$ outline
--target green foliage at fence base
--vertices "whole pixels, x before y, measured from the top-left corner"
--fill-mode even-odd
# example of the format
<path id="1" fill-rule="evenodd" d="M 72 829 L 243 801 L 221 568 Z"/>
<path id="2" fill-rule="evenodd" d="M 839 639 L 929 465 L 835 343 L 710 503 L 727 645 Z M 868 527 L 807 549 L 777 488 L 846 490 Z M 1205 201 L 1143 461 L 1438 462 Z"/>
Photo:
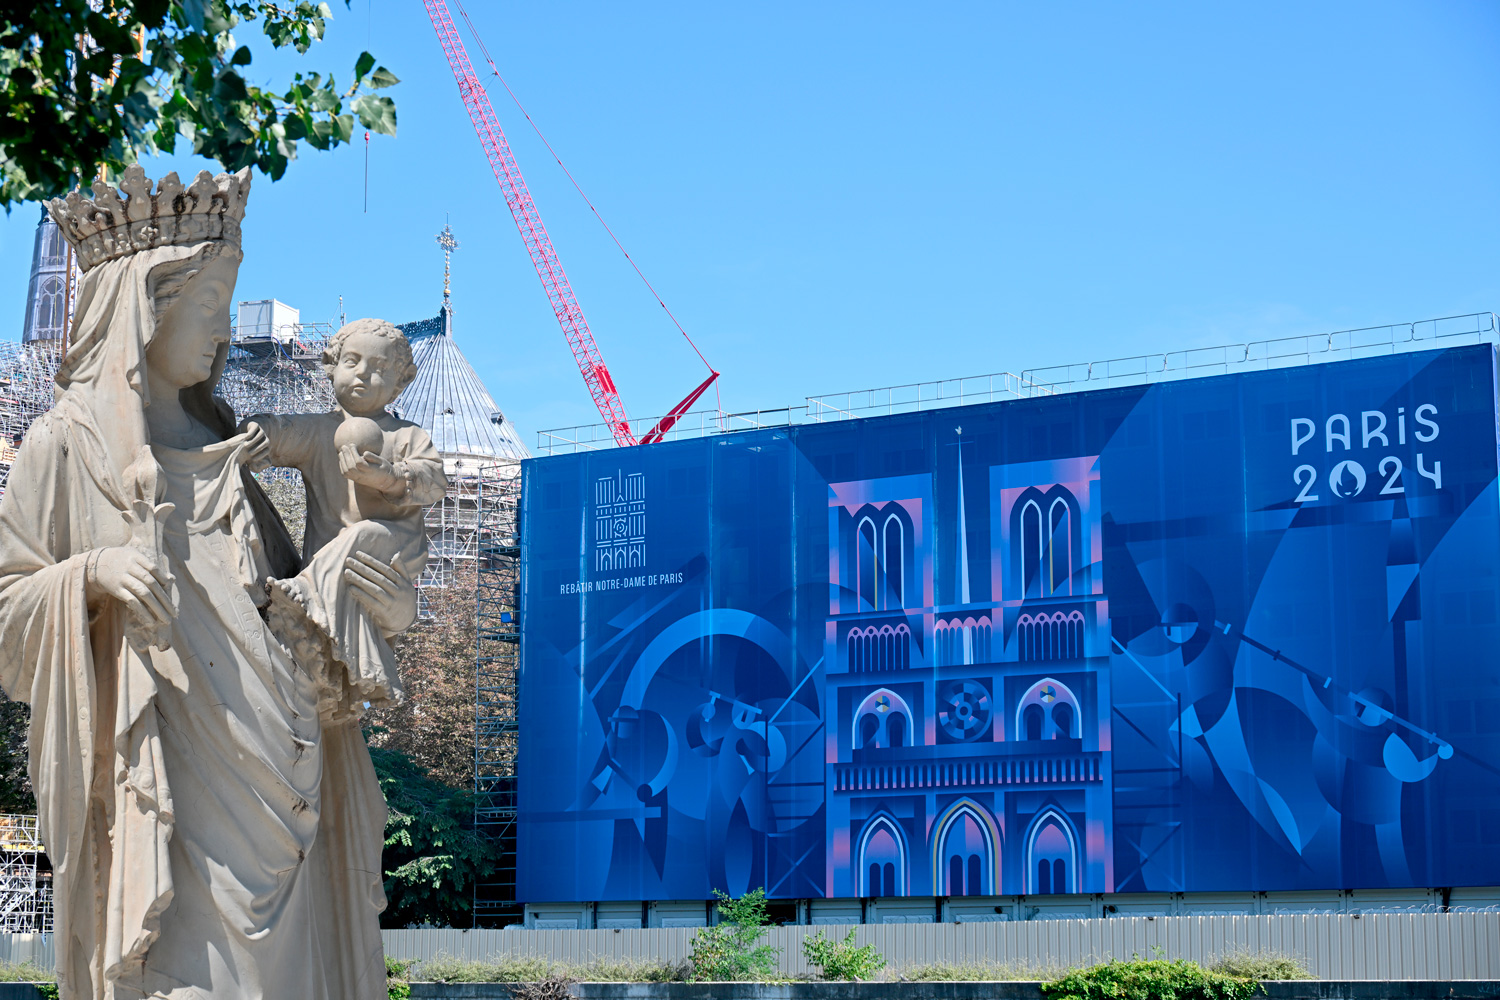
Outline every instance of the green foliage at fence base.
<path id="1" fill-rule="evenodd" d="M 1058 978 L 1070 971 L 1060 966 L 1041 966 L 1022 963 L 1010 964 L 982 961 L 959 963 L 936 963 L 919 965 L 901 969 L 893 978 L 907 982 L 1021 982 L 1044 981 Z"/>
<path id="2" fill-rule="evenodd" d="M 684 982 L 690 977 L 688 966 L 626 960 L 597 959 L 582 965 L 571 965 L 530 957 L 496 957 L 486 960 L 468 960 L 440 954 L 426 960 L 399 960 L 387 957 L 388 976 L 409 982 L 498 983 L 519 984 L 558 980 L 570 982 L 624 982 L 641 983 Z"/>
<path id="3" fill-rule="evenodd" d="M 40 984 L 47 984 L 54 983 L 56 979 L 55 971 L 50 968 L 46 968 L 29 961 L 16 962 L 0 961 L 0 982 L 26 982 Z"/>
<path id="4" fill-rule="evenodd" d="M 826 980 L 866 980 L 886 965 L 885 959 L 879 955 L 872 943 L 861 947 L 855 945 L 856 930 L 851 929 L 843 941 L 835 941 L 827 938 L 822 930 L 803 940 L 803 949 L 808 963 L 818 969 L 821 977 Z"/>
<path id="5" fill-rule="evenodd" d="M 762 941 L 767 932 L 766 902 L 764 889 L 758 888 L 737 899 L 715 889 L 721 922 L 714 926 L 699 928 L 692 941 L 690 959 L 696 981 L 766 981 L 773 978 L 780 950 Z"/>
<path id="6" fill-rule="evenodd" d="M 1211 971 L 1191 960 L 1150 960 L 1114 961 L 1075 971 L 1040 986 L 1048 1000 L 1246 1000 L 1262 990 L 1258 982 Z"/>
<path id="7" fill-rule="evenodd" d="M 402 960 L 386 955 L 385 962 L 388 990 L 388 1000 L 409 1000 L 411 993 L 410 987 L 408 982 L 410 969 L 414 962 L 410 960 Z"/>
<path id="8" fill-rule="evenodd" d="M 1279 953 L 1238 951 L 1219 958 L 1207 966 L 1210 970 L 1227 975 L 1259 981 L 1276 980 L 1310 980 L 1316 978 L 1308 969 L 1302 960 Z"/>

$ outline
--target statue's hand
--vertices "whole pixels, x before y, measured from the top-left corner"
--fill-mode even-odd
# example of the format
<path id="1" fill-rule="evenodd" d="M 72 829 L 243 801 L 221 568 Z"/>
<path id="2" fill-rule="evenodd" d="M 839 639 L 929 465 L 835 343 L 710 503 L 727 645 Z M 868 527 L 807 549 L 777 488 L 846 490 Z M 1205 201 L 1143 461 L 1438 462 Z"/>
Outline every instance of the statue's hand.
<path id="1" fill-rule="evenodd" d="M 392 635 L 407 630 L 415 620 L 417 613 L 417 598 L 415 589 L 400 571 L 363 552 L 354 552 L 346 559 L 344 581 L 351 587 L 355 600 L 369 611 L 374 622 L 386 633 Z"/>
<path id="2" fill-rule="evenodd" d="M 359 453 L 354 445 L 348 444 L 339 449 L 339 459 L 340 471 L 346 478 L 383 494 L 389 494 L 405 487 L 405 478 L 397 474 L 393 464 L 381 456 L 370 452 Z"/>
<path id="3" fill-rule="evenodd" d="M 271 465 L 271 448 L 269 440 L 263 428 L 252 420 L 242 425 L 241 431 L 249 433 L 246 450 L 242 454 L 241 461 L 252 473 L 261 471 Z"/>
<path id="4" fill-rule="evenodd" d="M 105 596 L 112 597 L 122 602 L 132 616 L 144 623 L 169 624 L 176 616 L 176 611 L 168 594 L 169 582 L 167 575 L 154 559 L 138 548 L 126 546 L 100 548 L 89 554 L 85 579 L 86 595 L 89 602 L 94 603 Z"/>

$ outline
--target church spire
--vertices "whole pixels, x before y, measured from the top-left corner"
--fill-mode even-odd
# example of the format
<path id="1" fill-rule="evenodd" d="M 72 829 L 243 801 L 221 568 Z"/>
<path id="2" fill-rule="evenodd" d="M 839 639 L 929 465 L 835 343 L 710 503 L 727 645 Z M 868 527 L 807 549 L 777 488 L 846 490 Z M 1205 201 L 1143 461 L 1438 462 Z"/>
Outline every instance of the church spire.
<path id="1" fill-rule="evenodd" d="M 444 330 L 444 335 L 452 336 L 452 314 L 450 292 L 451 255 L 460 245 L 454 236 L 449 224 L 445 222 L 444 229 L 436 236 L 436 241 L 443 250 L 444 254 L 444 280 L 442 313 Z"/>

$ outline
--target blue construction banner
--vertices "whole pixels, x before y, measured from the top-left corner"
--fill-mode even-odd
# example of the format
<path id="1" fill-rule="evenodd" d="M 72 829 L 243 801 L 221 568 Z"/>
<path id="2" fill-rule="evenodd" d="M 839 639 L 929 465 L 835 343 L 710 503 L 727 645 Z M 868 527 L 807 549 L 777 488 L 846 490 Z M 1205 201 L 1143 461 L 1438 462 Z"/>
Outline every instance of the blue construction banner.
<path id="1" fill-rule="evenodd" d="M 1418 887 L 1500 884 L 1500 513 L 1494 349 L 1471 347 L 761 431 L 529 461 L 524 472 L 518 897 L 526 901 L 689 899 L 763 886 L 775 898 Z"/>

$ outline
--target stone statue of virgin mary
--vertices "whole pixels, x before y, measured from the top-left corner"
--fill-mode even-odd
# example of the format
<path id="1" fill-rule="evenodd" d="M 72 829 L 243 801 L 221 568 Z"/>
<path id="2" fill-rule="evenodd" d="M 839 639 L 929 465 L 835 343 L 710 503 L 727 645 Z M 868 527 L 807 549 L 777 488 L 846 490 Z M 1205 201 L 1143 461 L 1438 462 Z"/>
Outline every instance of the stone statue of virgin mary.
<path id="1" fill-rule="evenodd" d="M 72 343 L 57 375 L 57 404 L 28 431 L 0 506 L 0 684 L 11 698 L 31 702 L 30 766 L 45 844 L 54 868 L 58 973 L 64 999 L 373 1000 L 387 996 L 377 915 L 383 907 L 381 853 L 386 809 L 357 720 L 319 720 L 317 682 L 267 627 L 265 580 L 295 575 L 298 557 L 285 528 L 245 467 L 264 460 L 265 440 L 258 432 L 236 435 L 233 414 L 212 393 L 225 364 L 249 173 L 199 177 L 187 188 L 169 174 L 153 192 L 140 167 L 131 167 L 117 189 L 96 183 L 92 201 L 76 193 L 48 205 L 83 268 Z M 346 575 L 359 600 L 389 635 L 410 626 L 417 606 L 411 586 L 397 572 L 354 555 Z"/>

